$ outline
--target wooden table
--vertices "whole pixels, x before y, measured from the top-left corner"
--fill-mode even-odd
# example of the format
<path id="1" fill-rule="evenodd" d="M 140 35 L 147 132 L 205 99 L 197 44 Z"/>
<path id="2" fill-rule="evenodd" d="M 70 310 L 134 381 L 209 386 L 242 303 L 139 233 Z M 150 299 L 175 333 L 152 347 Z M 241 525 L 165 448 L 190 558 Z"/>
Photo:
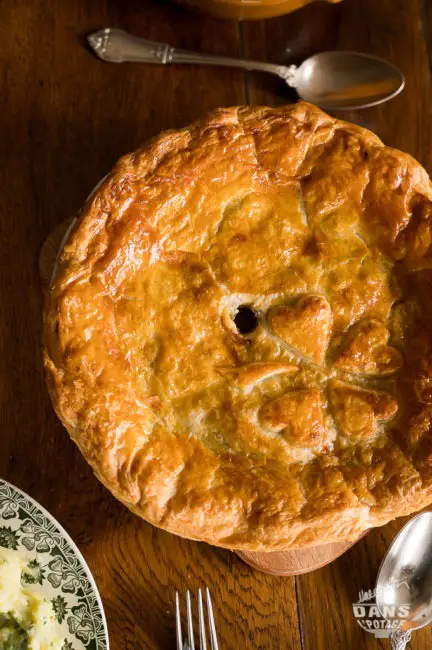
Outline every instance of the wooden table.
<path id="1" fill-rule="evenodd" d="M 2 0 L 0 12 L 0 474 L 31 494 L 54 514 L 79 544 L 98 582 L 108 619 L 112 649 L 174 649 L 173 601 L 175 590 L 211 585 L 221 650 L 301 648 L 305 650 L 389 648 L 389 644 L 361 631 L 350 610 L 359 590 L 372 587 L 382 555 L 402 522 L 372 532 L 352 550 L 325 569 L 297 578 L 274 578 L 252 571 L 230 552 L 181 539 L 155 529 L 129 513 L 99 484 L 52 412 L 45 388 L 40 353 L 42 294 L 37 268 L 38 252 L 47 234 L 62 220 L 73 215 L 93 186 L 121 155 L 162 129 L 185 125 L 212 108 L 249 102 L 275 104 L 293 100 L 293 96 L 277 79 L 221 69 L 102 64 L 83 48 L 83 35 L 102 26 L 116 26 L 178 46 L 233 56 L 240 55 L 278 62 L 295 62 L 316 51 L 332 48 L 362 50 L 390 59 L 404 71 L 408 83 L 403 94 L 385 106 L 343 115 L 350 120 L 369 126 L 388 143 L 411 153 L 432 172 L 432 79 L 429 56 L 432 52 L 432 1 L 423 0 L 347 0 L 336 6 L 316 4 L 285 18 L 260 23 L 238 24 L 202 17 L 160 0 Z M 425 650 L 432 646 L 431 630 L 415 633 L 411 648 Z"/>

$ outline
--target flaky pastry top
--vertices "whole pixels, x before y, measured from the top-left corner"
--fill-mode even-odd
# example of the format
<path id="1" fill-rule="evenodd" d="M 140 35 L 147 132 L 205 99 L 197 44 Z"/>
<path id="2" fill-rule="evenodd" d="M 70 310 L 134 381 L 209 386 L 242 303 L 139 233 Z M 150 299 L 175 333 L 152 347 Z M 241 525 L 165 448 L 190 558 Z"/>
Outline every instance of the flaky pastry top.
<path id="1" fill-rule="evenodd" d="M 222 108 L 186 129 L 166 132 L 120 160 L 84 208 L 60 256 L 58 270 L 46 303 L 44 355 L 50 393 L 57 413 L 101 481 L 132 510 L 154 524 L 180 535 L 235 549 L 272 550 L 354 539 L 367 529 L 418 510 L 432 501 L 432 186 L 424 169 L 409 156 L 384 146 L 375 135 L 362 128 L 334 119 L 305 102 L 279 108 Z"/>

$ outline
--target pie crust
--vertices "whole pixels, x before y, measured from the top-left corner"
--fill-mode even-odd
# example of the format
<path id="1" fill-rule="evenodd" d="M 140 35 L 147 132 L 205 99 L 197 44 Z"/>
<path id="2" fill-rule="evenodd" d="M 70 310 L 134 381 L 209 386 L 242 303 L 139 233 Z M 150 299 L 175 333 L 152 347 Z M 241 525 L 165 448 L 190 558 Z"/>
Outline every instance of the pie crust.
<path id="1" fill-rule="evenodd" d="M 120 160 L 84 208 L 60 256 L 57 273 L 46 303 L 44 356 L 49 389 L 57 413 L 101 481 L 132 510 L 155 525 L 182 536 L 230 548 L 268 551 L 356 539 L 365 530 L 427 506 L 432 500 L 432 186 L 424 169 L 411 157 L 385 146 L 368 130 L 334 119 L 305 102 L 279 108 L 222 108 L 184 130 L 167 132 Z"/>

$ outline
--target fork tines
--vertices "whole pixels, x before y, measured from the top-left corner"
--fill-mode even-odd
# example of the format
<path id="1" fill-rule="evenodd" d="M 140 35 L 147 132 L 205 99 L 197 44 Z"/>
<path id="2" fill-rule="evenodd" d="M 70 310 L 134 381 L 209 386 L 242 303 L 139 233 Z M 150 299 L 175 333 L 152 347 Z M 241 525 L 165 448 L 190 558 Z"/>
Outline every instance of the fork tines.
<path id="1" fill-rule="evenodd" d="M 177 650 L 195 650 L 195 642 L 193 628 L 193 623 L 191 597 L 189 589 L 186 594 L 187 632 L 187 640 L 183 640 L 182 633 L 179 591 L 176 592 L 176 628 Z M 207 643 L 206 628 L 202 593 L 201 589 L 198 589 L 198 620 L 200 644 L 199 650 L 207 650 Z M 209 633 L 211 650 L 218 650 L 218 644 L 212 605 L 210 593 L 208 588 L 206 588 L 206 595 Z"/>

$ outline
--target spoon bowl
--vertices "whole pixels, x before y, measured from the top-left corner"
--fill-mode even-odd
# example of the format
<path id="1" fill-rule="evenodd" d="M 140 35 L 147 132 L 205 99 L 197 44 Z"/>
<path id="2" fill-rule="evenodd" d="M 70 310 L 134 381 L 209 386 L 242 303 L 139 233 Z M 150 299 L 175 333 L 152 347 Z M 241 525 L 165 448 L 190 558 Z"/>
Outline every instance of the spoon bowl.
<path id="1" fill-rule="evenodd" d="M 346 51 L 331 51 L 317 54 L 304 61 L 296 71 L 293 84 L 301 98 L 326 109 L 364 108 L 375 105 L 393 98 L 403 90 L 405 83 L 404 75 L 393 65 L 379 58 L 361 53 Z"/>
<path id="2" fill-rule="evenodd" d="M 410 636 L 410 631 L 420 628 L 432 622 L 432 512 L 424 512 L 411 519 L 396 537 L 389 549 L 381 565 L 378 575 L 376 586 L 376 602 L 379 610 L 384 618 L 388 620 L 399 636 L 403 633 L 407 633 L 407 641 Z M 405 645 L 394 646 L 402 649 Z"/>

